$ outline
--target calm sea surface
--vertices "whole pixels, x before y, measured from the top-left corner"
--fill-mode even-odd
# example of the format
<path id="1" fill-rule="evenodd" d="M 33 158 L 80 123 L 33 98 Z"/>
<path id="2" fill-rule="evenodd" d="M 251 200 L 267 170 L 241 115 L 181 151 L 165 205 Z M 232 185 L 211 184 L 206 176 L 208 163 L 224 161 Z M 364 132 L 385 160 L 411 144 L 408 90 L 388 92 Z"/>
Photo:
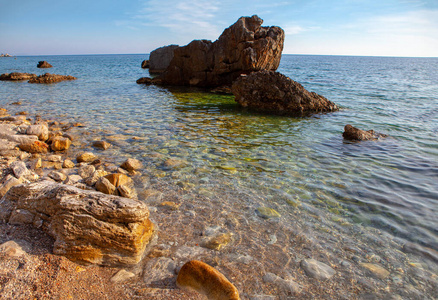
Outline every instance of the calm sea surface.
<path id="1" fill-rule="evenodd" d="M 244 207 L 256 208 L 264 205 L 275 209 L 284 217 L 281 222 L 288 222 L 287 215 L 294 215 L 328 235 L 334 230 L 347 238 L 351 231 L 341 229 L 348 224 L 377 229 L 402 244 L 407 240 L 438 251 L 438 58 L 399 58 L 284 55 L 278 71 L 301 83 L 307 89 L 321 94 L 341 107 L 341 111 L 305 118 L 294 118 L 262 115 L 246 112 L 237 107 L 232 96 L 209 93 L 202 89 L 172 88 L 138 85 L 135 80 L 148 75 L 148 71 L 140 68 L 144 55 L 92 55 L 4 58 L 0 59 L 0 73 L 25 72 L 41 74 L 46 72 L 76 76 L 79 80 L 49 85 L 38 85 L 25 82 L 0 82 L 0 105 L 12 111 L 22 111 L 86 123 L 88 131 L 118 145 L 105 155 L 116 161 L 130 155 L 141 159 L 147 167 L 150 176 L 173 185 L 177 182 L 181 187 L 225 201 L 244 203 Z M 390 136 L 377 141 L 356 143 L 344 141 L 342 137 L 343 128 L 347 123 L 366 130 L 372 129 Z M 38 60 L 48 60 L 54 67 L 50 69 L 36 69 Z M 19 100 L 23 103 L 19 108 L 8 104 Z M 176 164 L 162 164 L 170 159 Z"/>

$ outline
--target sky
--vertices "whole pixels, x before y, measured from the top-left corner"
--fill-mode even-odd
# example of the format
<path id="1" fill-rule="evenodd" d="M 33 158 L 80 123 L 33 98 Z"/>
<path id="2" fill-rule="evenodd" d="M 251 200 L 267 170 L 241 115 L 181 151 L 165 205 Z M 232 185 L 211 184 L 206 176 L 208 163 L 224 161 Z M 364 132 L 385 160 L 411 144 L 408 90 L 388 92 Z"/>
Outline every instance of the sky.
<path id="1" fill-rule="evenodd" d="M 203 39 L 216 40 L 225 28 L 230 27 L 240 16 L 250 16 L 256 14 L 264 20 L 264 26 L 281 26 L 286 32 L 283 54 L 350 55 L 379 56 L 438 57 L 438 0 L 297 0 L 293 1 L 239 0 L 123 0 L 0 0 L 0 52 L 15 55 L 107 54 L 147 53 L 161 46 L 172 44 L 185 45 L 194 39 Z"/>

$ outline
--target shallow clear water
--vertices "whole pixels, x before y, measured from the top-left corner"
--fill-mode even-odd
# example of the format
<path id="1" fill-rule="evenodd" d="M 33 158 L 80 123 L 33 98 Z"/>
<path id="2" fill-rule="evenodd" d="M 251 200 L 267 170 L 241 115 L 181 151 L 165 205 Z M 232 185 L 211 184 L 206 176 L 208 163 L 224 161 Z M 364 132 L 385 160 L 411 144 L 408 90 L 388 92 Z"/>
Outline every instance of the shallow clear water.
<path id="1" fill-rule="evenodd" d="M 283 215 L 294 214 L 326 228 L 337 228 L 347 236 L 350 230 L 341 230 L 345 224 L 358 224 L 379 229 L 400 242 L 410 241 L 438 250 L 438 81 L 438 58 L 405 58 L 306 56 L 284 55 L 278 71 L 301 83 L 308 90 L 317 92 L 343 108 L 338 112 L 305 118 L 293 118 L 255 114 L 242 110 L 236 105 L 232 96 L 213 94 L 201 89 L 171 88 L 137 85 L 135 80 L 149 74 L 140 68 L 141 61 L 147 57 L 140 55 L 94 55 L 90 56 L 61 56 L 0 58 L 0 73 L 25 72 L 41 74 L 46 72 L 76 76 L 79 80 L 49 85 L 38 85 L 25 82 L 0 82 L 0 107 L 86 123 L 89 131 L 118 145 L 106 154 L 111 160 L 121 161 L 124 156 L 134 156 L 144 161 L 150 175 L 170 184 L 175 184 L 202 194 L 212 195 L 216 198 L 250 207 L 265 205 L 276 209 Z M 388 134 L 388 138 L 369 142 L 353 143 L 344 141 L 342 137 L 343 127 L 347 124 Z M 54 68 L 43 70 L 35 68 L 38 60 L 47 60 Z M 8 106 L 19 99 L 23 103 L 20 107 Z"/>

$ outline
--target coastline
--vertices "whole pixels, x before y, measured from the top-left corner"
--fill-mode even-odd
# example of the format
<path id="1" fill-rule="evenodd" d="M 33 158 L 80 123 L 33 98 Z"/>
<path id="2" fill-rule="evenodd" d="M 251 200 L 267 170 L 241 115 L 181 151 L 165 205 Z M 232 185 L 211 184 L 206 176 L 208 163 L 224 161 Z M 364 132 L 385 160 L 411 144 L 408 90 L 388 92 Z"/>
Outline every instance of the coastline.
<path id="1" fill-rule="evenodd" d="M 134 180 L 139 198 L 149 205 L 151 219 L 158 227 L 158 242 L 140 263 L 127 271 L 135 275 L 131 278 L 124 278 L 116 283 L 110 282 L 119 269 L 105 267 L 79 265 L 59 256 L 53 255 L 51 248 L 52 239 L 40 231 L 25 225 L 1 224 L 0 244 L 10 240 L 18 240 L 28 252 L 24 258 L 9 257 L 3 261 L 4 279 L 15 295 L 29 295 L 54 299 L 71 296 L 89 299 L 98 296 L 104 299 L 118 299 L 150 297 L 156 299 L 203 299 L 201 295 L 184 292 L 176 287 L 175 282 L 178 269 L 187 261 L 193 259 L 201 260 L 220 270 L 238 289 L 242 299 L 284 299 L 293 296 L 303 299 L 328 298 L 337 299 L 358 299 L 372 295 L 379 298 L 389 297 L 401 285 L 405 288 L 399 293 L 410 297 L 416 293 L 417 289 L 404 283 L 407 274 L 429 278 L 430 282 L 425 285 L 423 291 L 433 298 L 435 276 L 420 265 L 411 264 L 407 254 L 396 252 L 403 246 L 392 241 L 393 252 L 388 257 L 389 248 L 382 248 L 380 253 L 364 251 L 367 247 L 352 240 L 329 241 L 309 230 L 304 222 L 292 214 L 272 217 L 256 206 L 252 207 L 244 202 L 234 202 L 232 207 L 206 191 L 202 194 L 191 194 L 189 185 L 183 183 L 170 186 L 145 168 Z M 79 152 L 89 149 L 90 142 L 101 138 L 87 131 L 86 127 L 70 127 L 73 138 L 72 147 L 62 156 L 73 160 Z M 303 262 L 311 258 L 335 271 L 328 279 L 318 279 L 303 269 Z M 367 234 L 369 242 L 380 244 L 379 240 L 388 238 L 377 230 L 363 229 L 359 234 Z M 2 157 L 2 181 L 7 171 L 8 158 Z M 291 226 L 283 222 L 283 218 L 297 219 L 297 223 Z M 19 105 L 11 108 L 11 114 L 18 113 Z M 333 247 L 333 241 L 336 245 L 336 254 L 327 248 Z M 51 274 L 47 277 L 35 276 L 39 274 Z M 16 270 L 17 263 L 24 266 Z M 42 287 L 32 291 L 32 286 Z M 62 125 L 62 121 L 57 119 L 58 125 Z M 383 270 L 374 266 L 383 266 Z M 54 167 L 49 164 L 48 170 Z"/>

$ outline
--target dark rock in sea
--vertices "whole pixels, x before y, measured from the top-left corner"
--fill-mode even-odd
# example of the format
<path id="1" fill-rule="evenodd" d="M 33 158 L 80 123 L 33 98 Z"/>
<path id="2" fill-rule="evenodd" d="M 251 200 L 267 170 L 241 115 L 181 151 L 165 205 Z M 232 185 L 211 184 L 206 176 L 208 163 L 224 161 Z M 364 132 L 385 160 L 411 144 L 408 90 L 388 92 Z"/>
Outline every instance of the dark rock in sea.
<path id="1" fill-rule="evenodd" d="M 284 40 L 284 31 L 279 27 L 262 27 L 263 20 L 255 15 L 251 17 L 243 17 L 224 31 L 217 41 L 213 42 L 206 40 L 195 40 L 185 46 L 176 48 L 174 52 L 174 56 L 165 72 L 158 77 L 162 80 L 162 84 L 169 85 L 184 85 L 208 87 L 214 87 L 231 84 L 240 75 L 262 70 L 275 70 L 279 67 Z"/>
<path id="2" fill-rule="evenodd" d="M 15 81 L 28 80 L 36 78 L 38 76 L 35 74 L 28 73 L 24 73 L 12 72 L 14 73 L 9 73 L 1 74 L 0 76 L 0 80 L 5 81 Z"/>
<path id="3" fill-rule="evenodd" d="M 337 105 L 322 96 L 315 93 L 307 91 L 303 86 L 282 74 L 277 72 L 264 70 L 239 77 L 232 85 L 232 91 L 235 96 L 235 101 L 244 107 L 257 112 L 294 116 L 305 116 L 314 113 L 330 112 L 338 110 Z"/>
<path id="4" fill-rule="evenodd" d="M 174 50 L 178 48 L 180 46 L 176 45 L 168 45 L 170 46 L 166 46 L 158 48 L 154 50 L 150 53 L 149 62 L 149 72 L 152 74 L 156 74 L 163 73 L 169 65 L 174 56 Z"/>
<path id="5" fill-rule="evenodd" d="M 387 137 L 387 135 L 383 134 L 377 133 L 373 130 L 367 130 L 369 131 L 362 130 L 353 126 L 349 124 L 348 124 L 344 127 L 343 137 L 347 140 L 358 141 L 375 140 L 379 138 L 380 137 Z"/>
<path id="6" fill-rule="evenodd" d="M 52 68 L 53 66 L 46 61 L 39 61 L 37 67 L 40 68 Z"/>
<path id="7" fill-rule="evenodd" d="M 31 78 L 33 79 L 29 80 L 29 83 L 41 83 L 48 84 L 55 83 L 68 80 L 75 80 L 78 78 L 71 76 L 65 75 L 61 75 L 46 73 L 43 75 L 41 75 L 35 78 Z"/>
<path id="8" fill-rule="evenodd" d="M 149 68 L 149 64 L 150 66 L 149 61 L 150 60 L 144 60 L 141 65 L 141 68 L 145 68 L 143 69 Z"/>
<path id="9" fill-rule="evenodd" d="M 143 78 L 139 78 L 136 82 L 138 84 L 144 84 L 148 85 L 155 84 L 161 84 L 162 81 L 160 79 L 156 78 L 142 77 Z"/>

